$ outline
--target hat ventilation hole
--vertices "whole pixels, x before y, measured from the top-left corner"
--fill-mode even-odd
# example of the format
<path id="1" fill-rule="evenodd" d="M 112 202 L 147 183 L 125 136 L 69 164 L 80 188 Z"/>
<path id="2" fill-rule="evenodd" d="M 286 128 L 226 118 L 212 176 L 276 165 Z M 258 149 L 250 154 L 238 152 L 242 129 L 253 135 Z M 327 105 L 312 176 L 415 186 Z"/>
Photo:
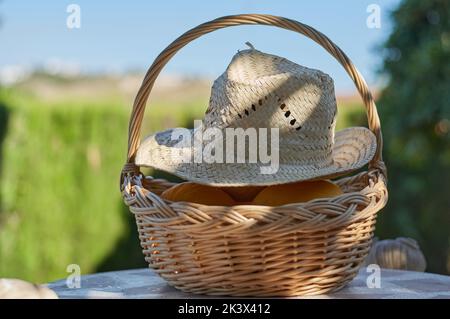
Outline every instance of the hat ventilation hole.
<path id="1" fill-rule="evenodd" d="M 278 103 L 281 103 L 279 107 L 284 113 L 284 116 L 287 118 L 291 118 L 290 120 L 288 119 L 291 126 L 293 126 L 297 123 L 297 119 L 291 116 L 291 111 L 287 110 L 286 107 L 286 103 L 282 102 L 281 104 L 282 100 L 281 98 L 277 96 L 277 99 Z M 296 129 L 298 131 L 303 127 L 300 125 L 294 129 Z"/>
<path id="2" fill-rule="evenodd" d="M 297 123 L 297 119 L 291 116 L 291 111 L 287 110 L 285 110 L 287 106 L 286 107 L 286 103 L 281 103 L 279 107 L 284 113 L 284 116 L 289 119 L 289 123 L 292 127 L 293 126 Z M 245 109 L 244 112 L 245 116 L 249 116 L 250 114 L 250 109 L 256 112 L 256 103 L 253 103 L 249 109 Z M 263 99 L 259 99 L 258 101 L 258 105 L 262 106 L 264 102 L 264 101 L 268 99 L 268 98 L 267 94 Z M 294 129 L 298 131 L 302 129 L 302 128 L 301 124 Z M 245 118 L 243 114 L 238 113 L 239 118 L 241 119 Z M 283 101 L 281 98 L 277 96 L 277 100 L 279 103 Z"/>
<path id="3" fill-rule="evenodd" d="M 289 122 L 290 125 L 293 126 L 296 124 L 297 120 L 296 118 L 292 117 L 292 118 Z M 285 113 L 285 117 L 289 117 L 290 115 L 290 111 L 288 111 Z M 299 126 L 295 128 L 298 132 L 302 127 L 300 124 Z"/>
<path id="4" fill-rule="evenodd" d="M 254 104 L 251 104 L 251 111 L 252 109 L 255 113 L 257 111 L 256 107 L 256 103 L 252 103 Z M 244 110 L 245 116 L 249 116 L 250 114 L 250 108 Z M 263 104 L 263 99 L 259 99 L 258 101 L 258 105 L 262 106 Z M 241 120 L 242 119 L 244 115 L 237 113 L 237 114 Z M 267 100 L 268 98 L 268 96 L 264 96 L 264 100 Z"/>

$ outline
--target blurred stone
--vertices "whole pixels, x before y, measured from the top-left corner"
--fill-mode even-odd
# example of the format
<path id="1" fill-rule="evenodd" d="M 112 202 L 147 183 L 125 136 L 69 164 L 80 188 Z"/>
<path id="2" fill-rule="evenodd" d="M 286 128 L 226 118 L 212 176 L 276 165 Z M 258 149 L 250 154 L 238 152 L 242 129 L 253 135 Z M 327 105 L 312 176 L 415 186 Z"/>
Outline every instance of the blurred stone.
<path id="1" fill-rule="evenodd" d="M 426 260 L 418 244 L 414 239 L 410 238 L 399 237 L 399 238 L 378 241 L 376 238 L 374 242 L 368 256 L 365 261 L 364 265 L 377 264 L 382 268 L 406 270 L 424 272 L 426 268 Z"/>
<path id="2" fill-rule="evenodd" d="M 33 284 L 22 280 L 16 279 L 0 279 L 0 299 L 57 299 L 58 297 L 54 291 L 46 287 Z"/>

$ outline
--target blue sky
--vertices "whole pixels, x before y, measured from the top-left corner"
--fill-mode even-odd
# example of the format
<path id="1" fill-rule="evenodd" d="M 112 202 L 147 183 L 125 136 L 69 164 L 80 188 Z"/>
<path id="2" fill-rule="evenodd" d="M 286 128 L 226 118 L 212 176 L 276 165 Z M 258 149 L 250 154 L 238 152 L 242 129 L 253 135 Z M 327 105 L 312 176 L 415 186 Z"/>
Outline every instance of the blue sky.
<path id="1" fill-rule="evenodd" d="M 0 67 L 8 65 L 40 66 L 50 59 L 57 59 L 78 65 L 82 71 L 90 72 L 138 70 L 145 70 L 161 50 L 183 32 L 199 24 L 223 15 L 243 13 L 266 13 L 283 16 L 311 25 L 328 36 L 346 52 L 370 84 L 375 85 L 380 81 L 376 72 L 381 60 L 381 52 L 374 50 L 388 35 L 391 29 L 388 12 L 399 4 L 399 0 L 349 0 L 343 1 L 321 0 L 312 1 L 258 0 L 183 1 L 179 0 L 153 1 L 89 1 L 85 0 L 59 1 L 34 1 L 2 0 L 0 4 L 0 15 L 3 21 L 0 30 Z M 205 36 L 188 45 L 166 66 L 164 72 L 217 77 L 225 68 L 236 51 L 245 48 L 244 42 L 249 41 L 259 50 L 283 56 L 302 65 L 323 70 L 333 76 L 338 91 L 351 91 L 353 87 L 351 81 L 336 61 L 312 41 L 292 32 L 271 27 L 255 26 L 244 26 L 224 29 Z M 81 29 L 68 29 L 66 25 L 67 14 L 66 9 L 73 2 L 81 7 Z M 368 28 L 366 24 L 368 5 L 374 3 L 381 7 L 381 28 Z"/>

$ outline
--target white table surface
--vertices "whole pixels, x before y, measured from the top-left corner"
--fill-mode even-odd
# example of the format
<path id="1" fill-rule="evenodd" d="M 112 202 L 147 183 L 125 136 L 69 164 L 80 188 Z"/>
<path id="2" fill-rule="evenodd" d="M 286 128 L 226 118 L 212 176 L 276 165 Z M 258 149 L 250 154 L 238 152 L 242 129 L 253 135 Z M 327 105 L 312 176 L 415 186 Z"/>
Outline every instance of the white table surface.
<path id="1" fill-rule="evenodd" d="M 100 273 L 81 276 L 81 288 L 68 288 L 65 279 L 48 284 L 49 288 L 53 289 L 60 298 L 148 298 L 152 299 L 161 298 L 167 298 L 171 299 L 178 298 L 186 299 L 193 298 L 212 298 L 207 296 L 184 293 L 170 286 L 161 278 L 150 269 L 134 269 L 128 270 Z M 372 274 L 363 267 L 356 278 L 347 286 L 338 292 L 328 295 L 310 296 L 302 298 L 347 298 L 356 299 L 360 298 L 371 299 L 414 298 L 443 298 L 450 299 L 450 276 L 445 276 L 429 273 L 381 269 L 380 288 L 369 288 L 367 284 L 368 277 Z"/>

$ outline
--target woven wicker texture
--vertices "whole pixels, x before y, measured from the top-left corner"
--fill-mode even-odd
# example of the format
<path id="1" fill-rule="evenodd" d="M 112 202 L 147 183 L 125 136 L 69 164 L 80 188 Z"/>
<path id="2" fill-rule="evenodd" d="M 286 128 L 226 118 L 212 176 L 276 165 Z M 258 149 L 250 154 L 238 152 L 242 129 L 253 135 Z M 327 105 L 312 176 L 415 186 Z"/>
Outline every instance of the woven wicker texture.
<path id="1" fill-rule="evenodd" d="M 189 130 L 189 140 L 178 141 L 178 129 L 171 129 L 151 135 L 142 142 L 137 151 L 135 162 L 138 166 L 153 167 L 192 181 L 219 186 L 264 185 L 271 185 L 341 174 L 360 168 L 369 162 L 376 150 L 376 138 L 371 131 L 363 127 L 352 127 L 335 133 L 337 110 L 333 80 L 326 73 L 299 65 L 284 58 L 251 49 L 237 52 L 226 70 L 213 84 L 209 106 L 201 127 Z M 249 128 L 256 128 L 254 137 L 258 140 L 252 145 L 265 144 L 269 154 L 277 153 L 277 168 L 265 174 L 260 173 L 269 165 L 258 159 L 258 148 L 249 146 L 247 154 L 240 154 L 242 162 L 237 161 L 238 147 L 234 142 L 234 135 L 229 136 L 226 132 L 230 129 L 239 128 L 243 131 Z M 211 140 L 200 138 L 212 128 L 221 134 L 219 162 L 215 158 L 216 152 L 209 161 L 204 154 L 201 165 L 194 161 L 197 145 L 202 145 L 202 149 L 208 146 Z M 272 128 L 278 128 L 276 137 L 280 147 L 272 150 L 272 141 L 267 140 L 268 132 Z M 227 160 L 233 154 L 232 161 Z"/>
<path id="2" fill-rule="evenodd" d="M 128 160 L 121 173 L 121 189 L 124 200 L 136 218 L 139 235 L 145 258 L 151 267 L 171 285 L 184 291 L 213 295 L 252 296 L 286 296 L 320 294 L 337 290 L 351 281 L 370 249 L 377 212 L 387 203 L 386 169 L 381 157 L 382 139 L 379 120 L 375 104 L 364 80 L 346 55 L 323 34 L 306 25 L 284 18 L 267 15 L 250 14 L 223 17 L 201 25 L 185 33 L 166 48 L 156 59 L 147 73 L 135 100 L 129 126 Z M 323 47 L 340 62 L 353 80 L 364 102 L 367 113 L 369 128 L 377 138 L 377 148 L 367 170 L 356 175 L 336 180 L 344 194 L 333 198 L 319 199 L 304 203 L 273 207 L 241 205 L 232 207 L 208 206 L 183 202 L 168 203 L 158 196 L 173 183 L 144 176 L 134 162 L 139 143 L 140 129 L 147 98 L 159 73 L 172 56 L 186 44 L 202 35 L 221 28 L 244 24 L 258 24 L 275 26 L 298 32 L 312 39 Z"/>

